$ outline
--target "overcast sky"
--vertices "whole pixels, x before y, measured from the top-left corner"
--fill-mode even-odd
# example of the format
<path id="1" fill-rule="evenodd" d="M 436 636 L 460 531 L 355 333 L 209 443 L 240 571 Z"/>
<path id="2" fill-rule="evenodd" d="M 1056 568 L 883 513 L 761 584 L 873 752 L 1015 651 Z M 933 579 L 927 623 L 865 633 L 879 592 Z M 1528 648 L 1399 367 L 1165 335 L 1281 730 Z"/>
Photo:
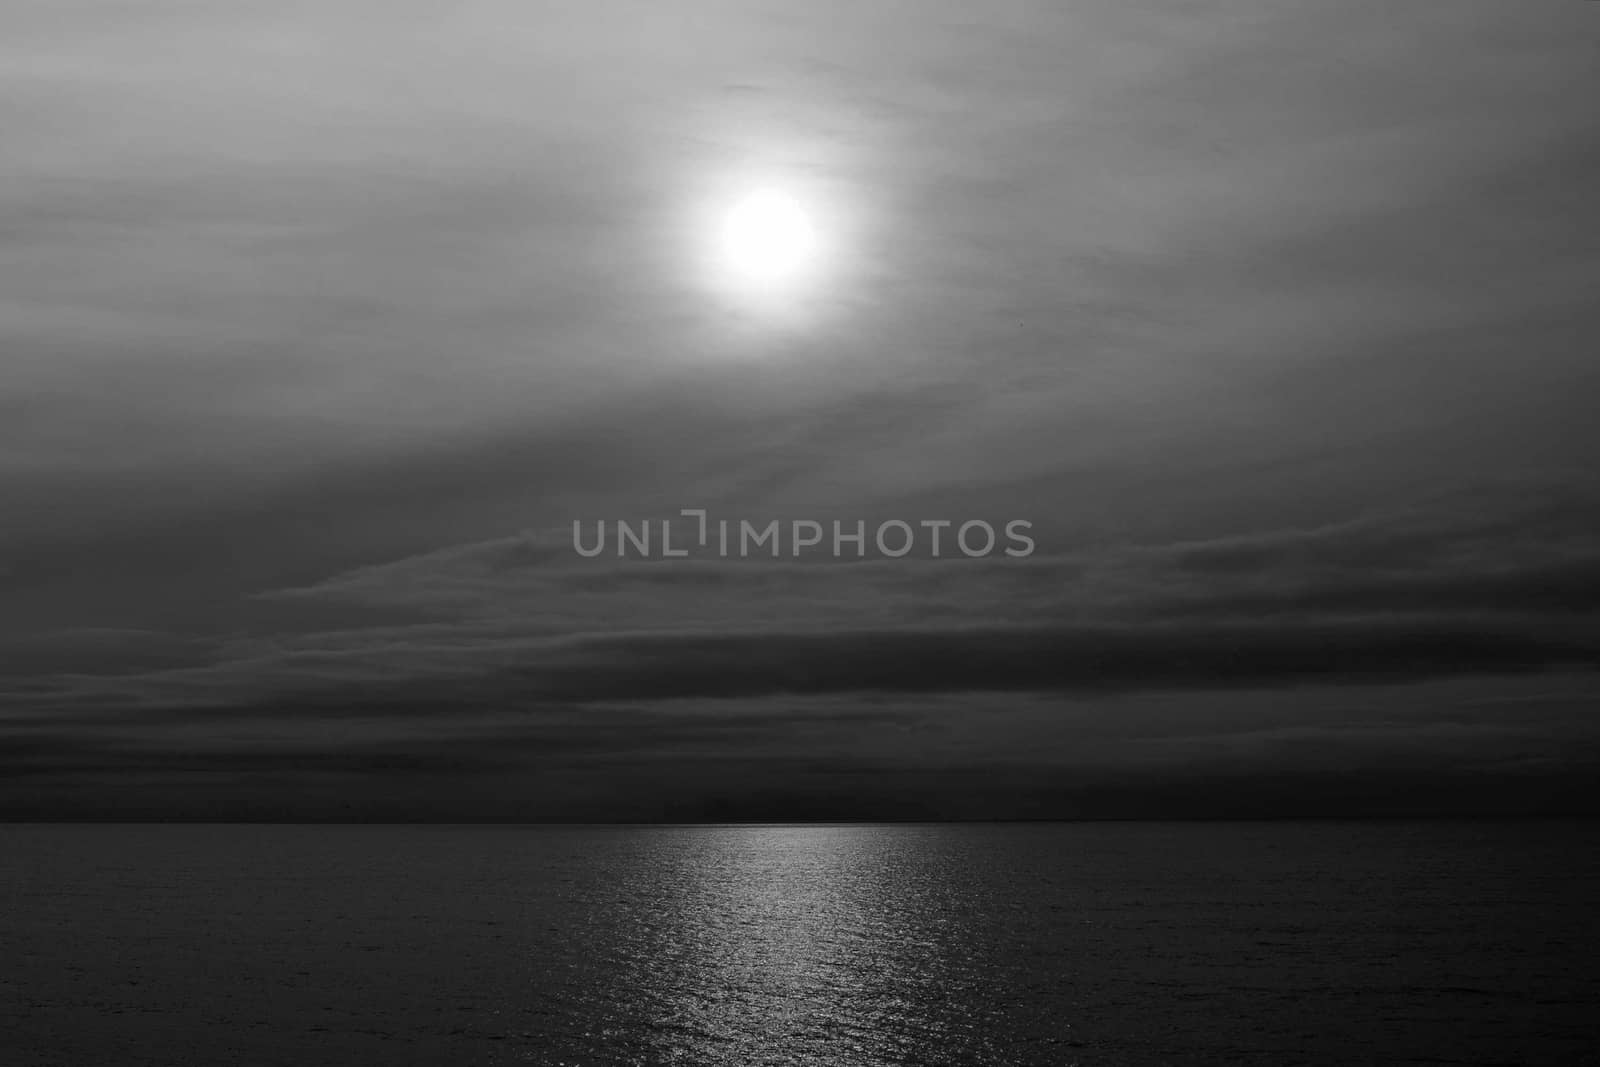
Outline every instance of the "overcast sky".
<path id="1" fill-rule="evenodd" d="M 1600 4 L 1089 0 L 988 3 L 75 2 L 0 1 L 0 816 L 35 817 L 809 818 L 1518 811 L 1597 806 L 1600 555 L 1595 402 L 1600 393 Z M 749 561 L 583 558 L 571 548 L 572 521 L 663 518 L 695 506 L 729 519 L 1031 521 L 1032 556 Z M 797 204 L 816 246 L 806 276 L 757 283 L 710 269 L 726 210 L 762 190 Z"/>

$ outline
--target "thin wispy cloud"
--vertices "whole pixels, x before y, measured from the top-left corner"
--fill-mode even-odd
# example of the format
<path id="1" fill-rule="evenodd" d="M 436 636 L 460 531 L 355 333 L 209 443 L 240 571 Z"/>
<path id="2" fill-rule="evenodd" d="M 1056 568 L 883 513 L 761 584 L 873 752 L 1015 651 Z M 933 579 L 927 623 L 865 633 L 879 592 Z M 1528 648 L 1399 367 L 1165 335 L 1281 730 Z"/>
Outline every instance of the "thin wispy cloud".
<path id="1" fill-rule="evenodd" d="M 679 811 L 653 798 L 759 754 L 784 767 L 753 811 L 888 803 L 895 789 L 862 786 L 852 744 L 883 753 L 908 807 L 962 788 L 998 812 L 993 767 L 1029 765 L 1032 814 L 1062 799 L 1054 757 L 1137 698 L 1183 701 L 1231 741 L 1166 741 L 1138 810 L 1171 802 L 1160 777 L 1298 774 L 1325 791 L 1324 767 L 1285 756 L 1326 742 L 1355 773 L 1393 774 L 1390 742 L 1441 758 L 1507 729 L 1528 741 L 1523 767 L 1573 775 L 1593 757 L 1589 729 L 1546 686 L 1589 699 L 1600 597 L 1592 429 L 1597 83 L 1587 6 L 1317 4 L 1006 3 L 977 20 L 957 6 L 702 4 L 668 12 L 621 0 L 564 11 L 480 0 L 446 9 L 356 3 L 101 6 L 0 2 L 0 722 L 32 785 L 0 788 L 0 811 L 101 810 L 139 779 L 151 811 L 185 812 L 184 783 L 209 781 L 223 809 L 264 811 L 303 774 L 323 784 L 299 814 L 337 808 L 338 782 L 539 766 L 547 784 L 479 789 L 455 811 Z M 1039 551 L 1025 560 L 582 560 L 566 537 L 572 521 L 657 519 L 691 507 L 752 520 L 1029 519 Z M 754 188 L 812 209 L 823 259 L 810 276 L 730 279 L 706 268 L 720 205 Z M 1471 684 L 1528 702 L 1491 723 L 1351 727 L 1323 702 L 1356 691 L 1401 718 L 1418 690 Z M 587 745 L 631 731 L 644 786 L 601 804 Z M 1006 707 L 983 760 L 883 739 L 916 736 L 920 701 L 971 749 Z M 1226 708 L 1271 696 L 1297 708 L 1256 738 Z M 1462 795 L 1439 761 L 1417 760 L 1439 797 Z M 580 734 L 505 732 L 513 711 Z M 1072 773 L 1109 783 L 1133 748 Z M 171 723 L 205 720 L 210 741 L 180 746 Z M 721 796 L 760 790 L 731 771 Z"/>

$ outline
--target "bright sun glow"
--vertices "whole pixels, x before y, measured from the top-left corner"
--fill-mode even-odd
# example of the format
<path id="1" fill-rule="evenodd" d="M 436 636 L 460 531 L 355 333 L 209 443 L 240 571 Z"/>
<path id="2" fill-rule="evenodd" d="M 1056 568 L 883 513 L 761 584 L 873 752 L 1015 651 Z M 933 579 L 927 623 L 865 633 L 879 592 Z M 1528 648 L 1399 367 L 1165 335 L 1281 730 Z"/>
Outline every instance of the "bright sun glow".
<path id="1" fill-rule="evenodd" d="M 825 259 L 825 244 L 815 213 L 803 199 L 780 188 L 763 188 L 743 193 L 722 209 L 715 220 L 710 263 L 716 288 L 743 305 L 770 311 L 790 311 L 805 300 L 819 278 Z"/>

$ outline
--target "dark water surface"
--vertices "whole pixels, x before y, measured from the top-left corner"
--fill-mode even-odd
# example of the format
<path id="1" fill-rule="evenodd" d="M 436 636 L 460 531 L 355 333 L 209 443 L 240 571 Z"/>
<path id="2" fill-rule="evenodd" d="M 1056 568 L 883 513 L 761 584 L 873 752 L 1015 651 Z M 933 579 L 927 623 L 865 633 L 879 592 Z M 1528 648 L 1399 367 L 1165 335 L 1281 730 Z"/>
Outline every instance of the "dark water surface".
<path id="1" fill-rule="evenodd" d="M 642 828 L 176 826 L 0 826 L 0 1064 L 12 1065 L 255 1064 L 1178 1064 L 1595 1063 L 1600 931 L 1595 916 L 1599 827 L 1591 823 L 1277 823 Z"/>

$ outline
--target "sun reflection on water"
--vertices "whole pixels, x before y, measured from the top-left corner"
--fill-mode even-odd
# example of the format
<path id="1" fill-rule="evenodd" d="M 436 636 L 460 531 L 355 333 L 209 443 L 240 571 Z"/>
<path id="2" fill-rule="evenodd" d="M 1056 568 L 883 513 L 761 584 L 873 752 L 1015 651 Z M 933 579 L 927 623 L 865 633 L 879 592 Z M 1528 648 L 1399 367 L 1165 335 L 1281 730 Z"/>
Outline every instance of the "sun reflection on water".
<path id="1" fill-rule="evenodd" d="M 940 986 L 939 945 L 909 903 L 915 896 L 891 881 L 893 869 L 873 827 L 716 827 L 688 832 L 697 836 L 677 872 L 679 890 L 670 901 L 652 1005 L 659 1052 L 668 1060 L 682 1055 L 686 1062 L 832 1064 L 896 1062 L 931 1038 L 945 991 Z"/>

